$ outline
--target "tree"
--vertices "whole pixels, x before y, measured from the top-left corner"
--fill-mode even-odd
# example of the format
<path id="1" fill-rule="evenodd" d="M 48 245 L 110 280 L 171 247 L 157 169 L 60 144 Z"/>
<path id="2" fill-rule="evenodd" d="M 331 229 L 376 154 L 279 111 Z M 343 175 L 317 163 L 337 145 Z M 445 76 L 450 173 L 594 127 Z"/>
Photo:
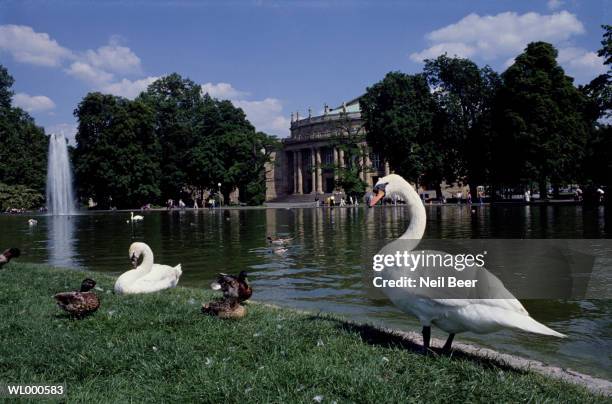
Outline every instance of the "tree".
<path id="1" fill-rule="evenodd" d="M 152 108 L 141 100 L 130 101 L 120 97 L 98 93 L 89 93 L 79 104 L 74 113 L 79 122 L 78 131 L 76 136 L 77 146 L 74 152 L 75 160 L 74 164 L 80 196 L 94 198 L 100 206 L 133 207 L 154 201 L 160 197 L 160 169 L 159 162 L 160 148 L 154 129 L 155 118 Z"/>
<path id="2" fill-rule="evenodd" d="M 426 60 L 424 72 L 432 89 L 438 106 L 436 118 L 437 126 L 436 130 L 438 149 L 445 157 L 442 162 L 444 166 L 441 175 L 451 181 L 462 179 L 468 183 L 474 200 L 478 197 L 477 186 L 484 183 L 488 176 L 487 170 L 489 166 L 491 142 L 491 113 L 495 95 L 500 85 L 499 75 L 487 66 L 481 69 L 471 60 L 460 58 L 450 58 L 445 54 L 433 60 Z"/>
<path id="3" fill-rule="evenodd" d="M 6 69 L 0 65 L 0 182 L 10 186 L 21 185 L 40 193 L 44 193 L 46 177 L 48 139 L 43 129 L 37 126 L 31 116 L 20 108 L 12 107 L 11 100 L 13 94 L 11 87 L 14 81 Z"/>
<path id="4" fill-rule="evenodd" d="M 535 42 L 529 44 L 525 50 L 502 75 L 503 82 L 496 98 L 495 109 L 495 141 L 493 158 L 496 182 L 516 184 L 517 180 L 538 182 L 541 198 L 546 199 L 549 181 L 557 188 L 560 183 L 574 180 L 578 175 L 578 163 L 582 160 L 588 128 L 583 113 L 585 105 L 583 95 L 573 86 L 573 79 L 567 77 L 556 61 L 557 51 L 552 45 L 544 42 Z"/>
<path id="5" fill-rule="evenodd" d="M 203 101 L 201 93 L 201 86 L 191 80 L 181 77 L 178 73 L 174 73 L 157 80 L 150 85 L 146 91 L 137 98 L 148 104 L 154 112 L 154 129 L 161 147 L 161 153 L 159 157 L 161 164 L 161 177 L 160 188 L 163 195 L 175 198 L 188 187 L 190 175 L 187 170 L 190 150 L 198 143 L 198 139 L 208 131 L 204 129 L 207 123 L 202 122 L 204 117 L 201 113 L 203 109 Z"/>
<path id="6" fill-rule="evenodd" d="M 436 112 L 436 105 L 425 77 L 421 74 L 410 75 L 399 72 L 389 72 L 383 80 L 368 88 L 360 100 L 362 118 L 367 132 L 366 136 L 368 144 L 377 153 L 386 157 L 395 172 L 416 183 L 428 172 L 434 172 L 438 167 L 432 167 L 438 160 L 431 155 L 435 150 L 432 144 L 433 125 Z"/>
<path id="7" fill-rule="evenodd" d="M 586 184 L 587 188 L 602 185 L 607 185 L 608 194 L 612 188 L 612 141 L 612 127 L 609 122 L 612 114 L 612 25 L 603 25 L 604 33 L 602 43 L 602 48 L 598 51 L 598 55 L 604 58 L 604 65 L 608 66 L 608 71 L 592 80 L 589 84 L 580 88 L 589 101 L 585 113 L 587 122 L 591 127 L 589 134 L 583 165 L 583 180 Z M 612 207 L 612 198 L 608 195 L 605 202 Z"/>
<path id="8" fill-rule="evenodd" d="M 363 164 L 364 158 L 364 153 L 368 152 L 365 144 L 366 138 L 364 124 L 355 125 L 353 120 L 350 119 L 347 113 L 341 112 L 337 120 L 334 121 L 334 136 L 331 137 L 330 146 L 342 152 L 345 162 L 339 162 L 333 169 L 337 175 L 336 187 L 343 189 L 347 195 L 353 195 L 360 197 L 364 195 L 366 191 L 367 185 L 362 176 L 368 168 Z"/>

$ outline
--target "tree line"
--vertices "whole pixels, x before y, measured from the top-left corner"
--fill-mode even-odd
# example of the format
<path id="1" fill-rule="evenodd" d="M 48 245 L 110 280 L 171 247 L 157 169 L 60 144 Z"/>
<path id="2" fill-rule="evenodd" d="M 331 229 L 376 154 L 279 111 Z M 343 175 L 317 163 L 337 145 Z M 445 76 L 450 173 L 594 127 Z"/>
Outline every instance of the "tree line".
<path id="1" fill-rule="evenodd" d="M 12 105 L 14 79 L 4 67 L 0 64 L 0 210 L 37 207 L 43 205 L 46 176 L 48 139 L 43 128 L 36 126 L 33 118 L 24 110 Z"/>
<path id="2" fill-rule="evenodd" d="M 611 84 L 612 26 L 603 26 L 605 32 L 599 54 L 608 68 L 607 72 L 595 78 L 587 85 L 576 86 L 556 61 L 557 51 L 550 43 L 532 42 L 501 75 L 486 66 L 481 68 L 469 59 L 443 56 L 425 61 L 423 72 L 416 74 L 390 72 L 379 82 L 368 88 L 360 101 L 367 141 L 373 151 L 385 157 L 396 172 L 414 182 L 436 188 L 439 196 L 441 181 L 469 184 L 474 200 L 479 185 L 487 186 L 492 196 L 500 196 L 505 188 L 536 187 L 545 198 L 550 186 L 556 194 L 563 185 L 582 184 L 588 190 L 604 185 L 612 192 L 612 128 L 609 123 L 612 95 Z"/>
<path id="3" fill-rule="evenodd" d="M 202 92 L 200 85 L 175 73 L 154 82 L 134 100 L 98 93 L 88 93 L 73 112 L 78 121 L 77 144 L 73 154 L 79 194 L 93 199 L 103 206 L 131 207 L 148 203 L 162 203 L 167 198 L 194 198 L 207 190 L 220 191 L 225 202 L 229 201 L 230 193 L 236 189 L 240 190 L 240 200 L 248 204 L 261 204 L 265 196 L 265 179 L 264 166 L 276 146 L 276 139 L 262 132 L 256 131 L 240 108 L 234 107 L 230 101 L 217 100 Z"/>

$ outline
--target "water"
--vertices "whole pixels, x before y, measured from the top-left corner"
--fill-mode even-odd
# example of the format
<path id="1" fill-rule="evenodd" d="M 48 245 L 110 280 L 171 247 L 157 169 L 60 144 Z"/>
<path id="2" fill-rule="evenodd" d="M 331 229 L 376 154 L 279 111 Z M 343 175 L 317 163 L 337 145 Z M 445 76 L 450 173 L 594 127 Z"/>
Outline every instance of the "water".
<path id="1" fill-rule="evenodd" d="M 50 213 L 54 215 L 61 215 L 74 214 L 75 208 L 72 175 L 67 145 L 64 135 L 52 134 L 49 138 L 47 181 L 46 193 L 47 199 L 47 207 Z"/>
<path id="2" fill-rule="evenodd" d="M 406 209 L 401 206 L 372 209 L 281 209 L 145 212 L 142 224 L 126 224 L 130 212 L 111 212 L 66 216 L 39 216 L 37 226 L 29 227 L 27 221 L 30 216 L 0 216 L 0 247 L 17 246 L 23 250 L 21 261 L 50 263 L 54 265 L 89 269 L 117 274 L 129 269 L 128 247 L 133 240 L 143 240 L 153 248 L 156 262 L 172 265 L 183 263 L 182 285 L 207 288 L 217 271 L 235 273 L 247 268 L 255 291 L 254 299 L 307 310 L 339 313 L 350 319 L 375 323 L 399 329 L 421 331 L 418 323 L 411 317 L 397 310 L 384 299 L 365 287 L 362 267 L 366 246 L 373 240 L 393 240 L 403 232 L 409 220 Z M 523 302 L 533 317 L 569 337 L 564 340 L 511 331 L 503 331 L 483 336 L 461 333 L 459 340 L 473 341 L 502 351 L 537 359 L 612 380 L 612 300 L 532 300 Z M 478 207 L 474 215 L 464 206 L 428 206 L 427 238 L 612 238 L 612 220 L 605 221 L 603 208 L 591 210 L 573 206 L 525 207 Z M 267 248 L 265 238 L 269 234 L 296 237 L 285 254 L 276 254 Z M 447 336 L 434 327 L 433 335 L 442 338 Z M 612 270 L 608 269 L 605 276 L 612 277 Z"/>

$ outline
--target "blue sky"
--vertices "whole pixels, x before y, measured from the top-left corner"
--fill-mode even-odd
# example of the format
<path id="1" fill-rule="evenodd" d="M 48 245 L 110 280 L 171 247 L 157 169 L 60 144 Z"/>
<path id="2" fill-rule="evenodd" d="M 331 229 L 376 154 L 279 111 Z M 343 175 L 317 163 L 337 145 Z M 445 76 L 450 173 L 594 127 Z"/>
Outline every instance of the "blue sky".
<path id="1" fill-rule="evenodd" d="M 289 134 L 290 113 L 299 110 L 302 117 L 311 106 L 314 112 L 321 111 L 324 103 L 335 106 L 358 95 L 390 71 L 419 72 L 422 67 L 422 59 L 446 52 L 470 58 L 481 65 L 487 64 L 502 72 L 529 41 L 540 40 L 551 42 L 559 48 L 559 62 L 578 83 L 583 83 L 606 70 L 594 52 L 600 47 L 601 24 L 610 23 L 610 0 L 480 1 L 203 1 L 199 2 L 143 1 L 122 2 L 32 1 L 5 1 L 0 4 L 0 61 L 16 79 L 14 103 L 29 111 L 40 125 L 51 131 L 63 130 L 70 137 L 77 127 L 72 112 L 85 93 L 98 90 L 132 98 L 157 77 L 176 72 L 201 84 L 214 96 L 229 99 L 244 109 L 252 123 L 260 130 L 283 137 Z"/>

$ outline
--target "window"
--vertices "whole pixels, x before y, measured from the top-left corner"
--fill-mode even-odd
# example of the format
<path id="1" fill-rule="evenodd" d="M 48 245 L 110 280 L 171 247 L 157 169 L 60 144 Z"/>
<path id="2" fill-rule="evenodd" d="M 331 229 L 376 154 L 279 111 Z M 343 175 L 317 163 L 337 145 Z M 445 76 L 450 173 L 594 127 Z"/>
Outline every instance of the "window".
<path id="1" fill-rule="evenodd" d="M 333 165 L 334 161 L 333 160 L 333 149 L 327 148 L 325 149 L 324 150 L 324 157 L 323 161 L 325 165 Z"/>
<path id="2" fill-rule="evenodd" d="M 378 153 L 371 153 L 370 155 L 371 165 L 372 163 L 372 168 L 377 169 L 381 168 L 380 167 L 380 157 Z"/>

